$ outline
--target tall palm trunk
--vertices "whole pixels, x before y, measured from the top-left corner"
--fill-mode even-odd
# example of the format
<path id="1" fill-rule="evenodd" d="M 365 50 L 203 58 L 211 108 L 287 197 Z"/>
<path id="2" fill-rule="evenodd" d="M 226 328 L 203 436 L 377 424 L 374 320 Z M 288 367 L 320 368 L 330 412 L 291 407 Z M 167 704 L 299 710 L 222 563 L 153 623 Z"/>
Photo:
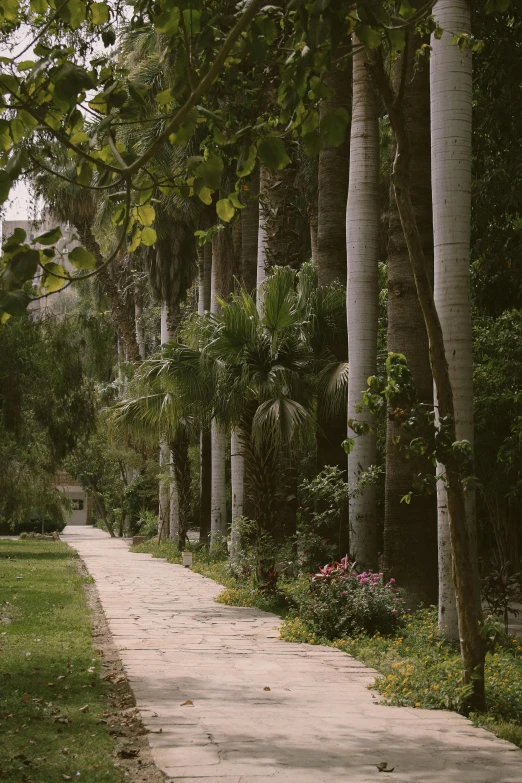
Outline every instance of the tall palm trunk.
<path id="1" fill-rule="evenodd" d="M 159 494 L 158 534 L 160 541 L 169 537 L 173 538 L 177 535 L 177 531 L 173 527 L 177 516 L 176 499 L 175 494 L 171 490 L 171 482 L 163 476 L 160 481 Z M 169 327 L 168 306 L 164 302 L 161 307 L 160 334 L 160 343 L 163 345 L 171 340 L 171 336 Z M 160 443 L 160 456 L 159 460 L 160 470 L 164 473 L 168 466 L 169 473 L 172 475 L 171 458 L 170 450 L 167 442 L 162 440 Z"/>
<path id="2" fill-rule="evenodd" d="M 317 248 L 313 262 L 317 264 L 319 285 L 328 285 L 336 280 L 346 287 L 347 273 L 346 225 L 346 208 L 348 191 L 350 152 L 350 133 L 348 129 L 343 143 L 337 147 L 324 147 L 319 154 L 318 177 L 318 205 Z M 328 465 L 338 467 L 347 479 L 347 466 L 346 455 L 341 445 L 347 434 L 347 398 L 336 414 L 318 412 L 317 458 L 319 470 Z M 336 92 L 334 96 L 321 102 L 320 113 L 322 119 L 330 112 L 342 108 L 351 114 L 352 94 L 352 70 L 351 59 L 347 59 L 346 70 L 340 70 L 334 67 L 325 75 L 325 84 Z M 347 331 L 339 335 L 332 349 L 338 359 L 346 361 L 348 357 Z M 341 548 L 346 550 L 348 543 L 348 508 L 342 521 Z M 336 58 L 349 52 L 349 44 L 337 49 Z"/>
<path id="3" fill-rule="evenodd" d="M 410 195 L 409 183 L 410 171 L 410 147 L 408 130 L 402 111 L 400 97 L 394 96 L 380 52 L 371 52 L 373 69 L 395 133 L 397 149 L 393 170 L 394 189 L 418 294 L 430 343 L 430 359 L 436 390 L 439 416 L 445 423 L 445 432 L 450 445 L 457 441 L 457 428 L 452 383 L 446 353 L 443 332 L 426 268 L 421 239 Z M 470 689 L 464 705 L 466 709 L 485 710 L 484 668 L 485 664 L 485 641 L 482 634 L 482 615 L 476 553 L 471 541 L 462 466 L 453 448 L 445 448 L 443 469 L 445 479 L 453 564 L 453 582 L 457 599 L 458 622 L 461 652 L 464 670 L 464 682 Z M 459 65 L 453 61 L 452 79 L 459 75 Z M 450 127 L 454 109 L 447 116 Z M 445 187 L 451 187 L 452 183 L 446 180 Z M 445 19 L 446 26 L 452 20 Z M 439 188 L 439 198 L 443 194 Z"/>
<path id="4" fill-rule="evenodd" d="M 173 486 L 176 494 L 177 520 L 176 535 L 179 551 L 184 549 L 189 525 L 191 520 L 191 511 L 192 491 L 189 452 L 189 436 L 185 426 L 179 425 L 176 431 L 175 436 L 171 444 L 171 455 L 174 481 Z"/>
<path id="5" fill-rule="evenodd" d="M 238 520 L 244 515 L 245 464 L 245 460 L 242 439 L 237 431 L 231 432 L 231 482 L 232 504 L 231 535 L 230 557 L 232 562 L 238 561 L 240 540 L 239 542 Z"/>
<path id="6" fill-rule="evenodd" d="M 202 429 L 200 435 L 200 530 L 199 537 L 201 543 L 206 543 L 210 533 L 211 521 L 211 498 L 212 494 L 211 481 L 211 435 L 209 429 Z M 199 283 L 198 312 L 200 316 L 210 310 L 212 255 L 212 245 L 208 242 L 201 250 L 199 257 Z"/>
<path id="7" fill-rule="evenodd" d="M 257 286 L 257 265 L 259 221 L 259 169 L 256 169 L 249 183 L 249 189 L 245 207 L 241 212 L 241 249 L 240 272 L 242 283 L 248 293 L 254 292 Z"/>
<path id="8" fill-rule="evenodd" d="M 400 425 L 392 416 L 388 416 L 386 438 L 386 471 L 384 537 L 384 569 L 387 578 L 394 577 L 406 592 L 408 606 L 431 605 L 437 602 L 437 531 L 435 495 L 413 495 L 410 504 L 401 503 L 401 498 L 411 491 L 415 474 L 434 472 L 428 460 L 416 457 L 408 451 L 400 451 L 394 444 L 404 439 Z M 396 201 L 390 194 L 388 262 L 388 351 L 405 354 L 416 385 L 419 401 L 427 405 L 433 405 L 433 382 L 429 359 L 429 347 L 425 324 L 415 288 L 415 283 Z M 429 73 L 427 65 L 415 70 L 415 53 L 424 42 L 419 35 L 408 38 L 405 51 L 394 63 L 392 77 L 395 93 L 403 95 L 403 112 L 409 131 L 411 147 L 411 196 L 424 251 L 429 279 L 433 279 L 433 243 L 430 162 Z"/>
<path id="9" fill-rule="evenodd" d="M 146 350 L 145 337 L 143 325 L 143 295 L 142 286 L 136 282 L 134 286 L 134 297 L 135 319 L 135 333 L 140 359 L 143 360 L 146 358 Z"/>
<path id="10" fill-rule="evenodd" d="M 373 426 L 373 416 L 367 411 L 358 413 L 356 409 L 367 386 L 367 378 L 376 372 L 378 305 L 378 270 L 380 219 L 379 180 L 379 134 L 376 95 L 370 78 L 365 52 L 361 51 L 353 57 L 353 107 L 350 154 L 350 176 L 346 220 L 347 260 L 347 308 L 349 368 L 348 417 Z M 358 563 L 365 568 L 375 568 L 377 564 L 376 490 L 371 484 L 350 502 L 350 548 Z M 376 461 L 376 437 L 374 431 L 355 438 L 355 445 L 348 458 L 348 482 L 356 482 L 361 472 L 366 470 Z M 354 37 L 354 46 L 359 42 Z"/>
<path id="11" fill-rule="evenodd" d="M 472 96 L 472 59 L 470 50 L 463 51 L 451 42 L 454 33 L 470 33 L 470 6 L 468 0 L 438 0 L 435 10 L 439 25 L 446 31 L 439 41 L 433 35 L 430 65 L 433 208 L 434 242 L 434 297 L 444 337 L 454 401 L 456 434 L 459 440 L 466 439 L 473 445 L 472 332 L 471 327 L 470 280 L 471 146 Z M 447 495 L 443 482 L 438 482 L 439 591 L 439 626 L 449 638 L 458 638 L 457 612 L 453 587 L 451 550 Z M 477 561 L 476 525 L 473 493 L 467 493 L 466 502 L 469 542 L 473 563 Z"/>
<path id="12" fill-rule="evenodd" d="M 213 419 L 211 426 L 211 546 L 227 536 L 226 481 L 226 455 L 227 439 L 225 429 Z M 224 298 L 230 294 L 232 286 L 233 262 L 233 250 L 232 239 L 229 228 L 225 228 L 223 231 L 216 233 L 212 243 L 211 300 L 210 309 L 213 314 L 219 312 L 219 305 L 218 298 Z"/>

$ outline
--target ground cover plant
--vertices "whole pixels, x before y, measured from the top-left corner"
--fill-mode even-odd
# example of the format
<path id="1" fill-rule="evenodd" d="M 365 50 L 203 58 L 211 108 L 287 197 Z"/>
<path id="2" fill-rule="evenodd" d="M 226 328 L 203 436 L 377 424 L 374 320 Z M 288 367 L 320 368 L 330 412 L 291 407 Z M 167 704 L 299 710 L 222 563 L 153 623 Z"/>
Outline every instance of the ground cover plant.
<path id="1" fill-rule="evenodd" d="M 463 711 L 469 689 L 464 680 L 458 646 L 444 639 L 437 625 L 437 613 L 434 606 L 407 613 L 399 588 L 395 594 L 394 581 L 388 587 L 374 574 L 378 594 L 376 608 L 371 616 L 368 633 L 362 626 L 352 625 L 350 633 L 343 633 L 342 624 L 329 622 L 330 618 L 342 613 L 336 580 L 342 578 L 348 564 L 322 568 L 314 581 L 319 584 L 323 607 L 314 613 L 315 586 L 310 591 L 311 577 L 303 574 L 293 579 L 281 578 L 278 582 L 278 595 L 271 594 L 253 584 L 251 579 L 240 578 L 224 557 L 210 557 L 206 548 L 198 546 L 194 548 L 193 570 L 224 585 L 224 589 L 215 601 L 228 606 L 256 607 L 282 616 L 281 639 L 293 643 L 305 643 L 332 646 L 375 668 L 380 674 L 372 687 L 384 698 L 385 704 L 421 708 Z M 473 713 L 471 717 L 475 723 L 522 748 L 522 640 L 501 636 L 486 656 L 485 680 L 488 711 L 483 714 Z M 180 563 L 181 557 L 175 543 L 147 541 L 133 548 L 137 552 L 147 552 L 156 557 L 165 557 L 169 562 Z M 380 615 L 384 590 L 388 593 L 384 599 L 387 613 L 394 611 L 394 606 L 399 606 L 395 628 L 390 628 L 384 623 L 384 632 L 374 630 L 374 618 Z M 367 603 L 361 616 L 368 618 Z M 368 583 L 375 581 L 367 575 Z"/>
<path id="2" fill-rule="evenodd" d="M 113 759 L 114 741 L 103 722 L 108 707 L 107 688 L 100 675 L 100 656 L 93 645 L 91 620 L 83 586 L 85 578 L 78 573 L 76 554 L 63 542 L 0 540 L 0 765 L 0 779 L 16 783 L 52 783 L 71 779 L 94 783 L 102 781 L 118 783 L 124 779 L 123 770 L 116 766 Z"/>

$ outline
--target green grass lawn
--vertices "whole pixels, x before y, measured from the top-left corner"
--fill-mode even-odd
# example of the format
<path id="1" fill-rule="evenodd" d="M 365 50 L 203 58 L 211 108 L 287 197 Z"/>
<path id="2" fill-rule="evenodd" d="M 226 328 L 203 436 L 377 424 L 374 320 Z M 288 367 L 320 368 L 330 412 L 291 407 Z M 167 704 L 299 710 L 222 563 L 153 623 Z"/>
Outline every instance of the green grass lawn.
<path id="1" fill-rule="evenodd" d="M 281 636 L 284 641 L 334 646 L 381 672 L 373 687 L 392 705 L 460 711 L 463 696 L 462 665 L 458 649 L 441 638 L 437 628 L 437 614 L 435 608 L 415 611 L 398 636 L 364 635 L 332 641 L 317 636 L 292 610 L 292 594 L 297 590 L 302 590 L 305 579 L 281 580 L 279 600 L 274 599 L 248 582 L 232 577 L 225 561 L 213 561 L 204 550 L 196 548 L 194 552 L 194 570 L 226 586 L 216 600 L 224 605 L 255 607 L 278 614 L 283 617 Z M 474 722 L 522 748 L 522 639 L 503 639 L 486 658 L 486 691 L 489 713 L 471 716 Z M 148 552 L 157 557 L 165 557 L 171 562 L 180 562 L 181 558 L 175 544 L 148 542 L 135 547 L 133 551 Z"/>
<path id="2" fill-rule="evenodd" d="M 124 779 L 122 770 L 115 767 L 112 756 L 114 741 L 100 720 L 108 706 L 106 688 L 100 677 L 100 656 L 93 647 L 90 613 L 82 584 L 86 581 L 78 572 L 75 552 L 62 542 L 0 540 L 0 779 L 16 783 L 57 783 L 69 779 L 85 783 L 104 781 L 118 783 Z"/>

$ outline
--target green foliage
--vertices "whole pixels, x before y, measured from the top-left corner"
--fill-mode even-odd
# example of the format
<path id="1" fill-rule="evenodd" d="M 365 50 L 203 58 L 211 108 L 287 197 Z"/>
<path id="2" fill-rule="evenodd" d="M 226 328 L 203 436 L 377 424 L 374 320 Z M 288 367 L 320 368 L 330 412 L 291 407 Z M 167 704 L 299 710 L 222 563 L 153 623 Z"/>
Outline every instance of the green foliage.
<path id="1" fill-rule="evenodd" d="M 94 396 L 91 384 L 85 377 L 81 354 L 81 341 L 72 324 L 50 321 L 43 323 L 32 323 L 25 318 L 6 324 L 0 331 L 0 521 L 13 527 L 31 520 L 61 520 L 65 509 L 63 495 L 54 488 L 54 473 L 75 447 L 79 439 L 91 430 L 94 424 Z"/>

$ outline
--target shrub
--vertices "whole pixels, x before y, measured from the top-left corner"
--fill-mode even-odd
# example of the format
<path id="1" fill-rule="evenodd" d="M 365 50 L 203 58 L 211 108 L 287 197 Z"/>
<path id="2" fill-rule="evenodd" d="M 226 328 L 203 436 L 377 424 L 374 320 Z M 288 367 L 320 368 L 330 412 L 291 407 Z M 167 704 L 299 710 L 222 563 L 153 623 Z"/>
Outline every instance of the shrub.
<path id="1" fill-rule="evenodd" d="M 147 538 L 151 538 L 157 535 L 158 531 L 158 518 L 157 513 L 145 509 L 141 509 L 138 522 L 140 534 L 146 536 Z"/>
<path id="2" fill-rule="evenodd" d="M 326 566 L 309 579 L 308 590 L 294 592 L 293 599 L 297 606 L 297 615 L 317 634 L 331 640 L 363 632 L 369 634 L 394 634 L 403 623 L 406 615 L 403 598 L 393 579 L 385 584 L 382 573 L 365 572 L 358 574 L 346 556 L 341 562 Z"/>

